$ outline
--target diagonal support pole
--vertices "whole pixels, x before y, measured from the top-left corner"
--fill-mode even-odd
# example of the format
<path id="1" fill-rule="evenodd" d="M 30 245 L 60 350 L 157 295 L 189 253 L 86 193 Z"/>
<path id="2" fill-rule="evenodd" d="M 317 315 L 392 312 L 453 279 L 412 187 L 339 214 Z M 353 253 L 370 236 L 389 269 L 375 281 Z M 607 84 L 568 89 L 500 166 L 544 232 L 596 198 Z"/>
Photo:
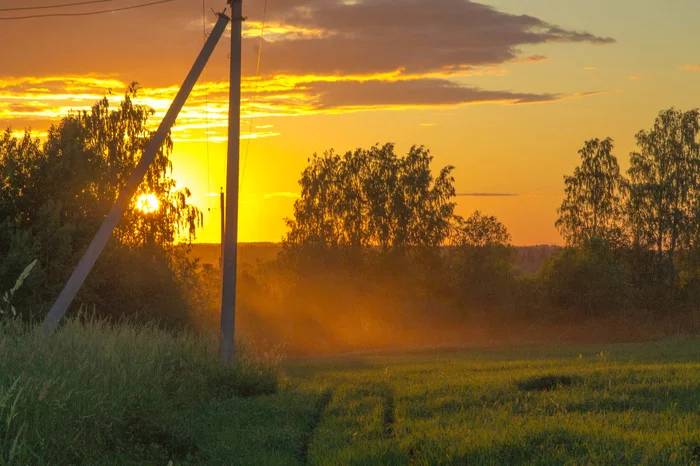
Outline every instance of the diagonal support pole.
<path id="1" fill-rule="evenodd" d="M 43 328 L 50 332 L 54 332 L 103 250 L 117 225 L 123 216 L 156 155 L 203 70 L 220 38 L 228 25 L 230 18 L 223 13 L 218 15 L 218 20 L 171 105 L 160 125 L 152 137 L 143 155 L 118 196 L 117 200 L 108 214 L 58 298 L 45 318 Z"/>

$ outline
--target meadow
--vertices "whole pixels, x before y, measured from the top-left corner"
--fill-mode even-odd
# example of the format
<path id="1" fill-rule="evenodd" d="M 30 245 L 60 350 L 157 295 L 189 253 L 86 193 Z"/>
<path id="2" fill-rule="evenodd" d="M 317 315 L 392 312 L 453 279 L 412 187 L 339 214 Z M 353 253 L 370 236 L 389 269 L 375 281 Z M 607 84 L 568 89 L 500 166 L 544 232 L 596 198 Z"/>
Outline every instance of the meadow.
<path id="1" fill-rule="evenodd" d="M 298 387 L 308 390 L 314 387 L 326 395 L 326 402 L 308 447 L 308 461 L 317 464 L 550 464 L 698 464 L 700 452 L 700 340 L 669 340 L 658 343 L 573 347 L 488 350 L 324 360 L 302 363 L 288 369 Z"/>
<path id="2" fill-rule="evenodd" d="M 71 323 L 49 341 L 27 329 L 2 328 L 0 394 L 0 463 L 15 464 L 255 464 L 699 464 L 700 456 L 700 339 L 678 338 L 653 343 L 428 351 L 393 354 L 355 354 L 287 360 L 279 365 L 268 357 L 255 359 L 241 349 L 242 364 L 233 369 L 222 369 L 216 363 L 214 343 L 184 335 L 174 337 L 156 330 L 123 326 L 111 330 L 99 323 Z"/>

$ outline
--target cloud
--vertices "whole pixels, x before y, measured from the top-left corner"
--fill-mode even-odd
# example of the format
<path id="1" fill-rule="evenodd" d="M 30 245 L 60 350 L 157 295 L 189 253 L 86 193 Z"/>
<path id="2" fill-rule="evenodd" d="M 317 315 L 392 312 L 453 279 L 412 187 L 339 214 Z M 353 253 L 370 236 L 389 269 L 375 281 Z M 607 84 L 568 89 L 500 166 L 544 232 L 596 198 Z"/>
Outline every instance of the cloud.
<path id="1" fill-rule="evenodd" d="M 458 105 L 473 103 L 500 102 L 515 104 L 555 101 L 559 96 L 551 94 L 535 94 L 504 91 L 491 91 L 461 86 L 451 81 L 443 79 L 415 79 L 391 82 L 379 81 L 326 83 L 320 82 L 308 84 L 304 89 L 312 98 L 314 107 L 318 109 L 409 107 Z"/>
<path id="2" fill-rule="evenodd" d="M 614 39 L 555 25 L 529 15 L 509 14 L 473 0 L 277 0 L 269 3 L 260 79 L 255 78 L 263 2 L 246 2 L 246 14 L 250 19 L 244 24 L 242 103 L 242 118 L 284 116 L 355 111 L 366 109 L 447 106 L 481 103 L 521 104 L 551 102 L 566 98 L 594 95 L 601 92 L 581 92 L 563 95 L 556 91 L 535 93 L 518 90 L 485 89 L 466 80 L 477 76 L 506 74 L 509 65 L 537 63 L 548 59 L 542 55 L 522 52 L 522 47 L 548 43 L 586 43 L 597 45 L 614 43 Z M 98 22 L 81 22 L 67 17 L 65 22 L 38 21 L 42 34 L 29 34 L 24 26 L 10 23 L 7 33 L 17 38 L 17 47 L 0 48 L 0 63 L 9 64 L 0 71 L 0 120 L 41 126 L 73 109 L 87 108 L 111 89 L 117 102 L 129 80 L 138 79 L 145 86 L 138 100 L 156 109 L 157 117 L 166 111 L 202 42 L 201 10 L 190 2 L 172 3 L 161 9 L 145 9 L 137 15 L 107 15 Z M 226 40 L 218 48 L 179 118 L 175 131 L 177 137 L 201 139 L 203 130 L 213 131 L 210 141 L 225 136 L 227 121 L 228 64 Z M 133 19 L 128 26 L 144 34 L 123 34 L 126 17 Z M 56 37 L 55 47 L 45 47 L 44 36 Z M 261 131 L 257 137 L 273 137 L 274 131 Z"/>
<path id="3" fill-rule="evenodd" d="M 242 117 L 241 126 L 245 137 L 258 138 L 279 136 L 272 125 L 257 126 L 249 137 L 250 118 L 303 115 L 377 109 L 418 108 L 484 103 L 521 104 L 550 102 L 563 99 L 582 97 L 604 93 L 608 91 L 567 94 L 543 94 L 490 90 L 461 85 L 448 79 L 434 77 L 430 75 L 399 79 L 395 74 L 373 76 L 326 77 L 322 76 L 279 76 L 254 86 L 252 79 L 244 81 L 242 93 Z M 71 111 L 88 109 L 106 95 L 113 106 L 121 102 L 127 84 L 118 80 L 98 77 L 53 76 L 43 78 L 31 77 L 0 80 L 0 119 L 14 126 L 33 126 L 44 129 Z M 228 123 L 228 82 L 200 82 L 192 92 L 173 129 L 175 140 L 201 141 L 208 135 L 211 143 L 225 140 Z M 174 86 L 149 88 L 145 87 L 139 90 L 136 102 L 154 108 L 157 113 L 152 121 L 159 121 L 169 107 L 178 88 Z"/>
<path id="4" fill-rule="evenodd" d="M 700 64 L 688 64 L 681 66 L 681 69 L 687 71 L 700 71 Z"/>
<path id="5" fill-rule="evenodd" d="M 269 16 L 270 25 L 279 31 L 276 37 L 266 41 L 263 48 L 264 70 L 265 74 L 362 74 L 388 72 L 399 70 L 406 73 L 420 73 L 495 65 L 521 59 L 520 46 L 557 42 L 567 43 L 586 42 L 593 44 L 608 44 L 614 42 L 613 38 L 597 36 L 588 32 L 570 30 L 527 15 L 515 15 L 499 11 L 492 7 L 469 0 L 379 0 L 350 2 L 327 0 L 291 0 L 279 2 Z M 250 55 L 244 66 L 251 73 L 256 63 L 255 56 Z M 245 40 L 246 49 L 257 49 L 257 37 Z M 299 30 L 317 31 L 316 35 L 298 35 Z M 534 56 L 535 61 L 542 60 L 542 56 Z M 289 28 L 289 35 L 283 33 L 284 28 Z"/>
<path id="6" fill-rule="evenodd" d="M 596 71 L 597 69 L 597 67 L 593 66 L 587 66 L 582 69 L 585 71 Z"/>
<path id="7" fill-rule="evenodd" d="M 268 193 L 263 196 L 264 199 L 269 200 L 267 199 L 280 198 L 289 198 L 296 199 L 300 197 L 300 193 L 290 192 L 271 192 L 273 193 Z"/>
<path id="8" fill-rule="evenodd" d="M 456 196 L 459 197 L 519 197 L 521 194 L 513 193 L 495 193 L 478 192 L 474 193 L 457 193 Z"/>

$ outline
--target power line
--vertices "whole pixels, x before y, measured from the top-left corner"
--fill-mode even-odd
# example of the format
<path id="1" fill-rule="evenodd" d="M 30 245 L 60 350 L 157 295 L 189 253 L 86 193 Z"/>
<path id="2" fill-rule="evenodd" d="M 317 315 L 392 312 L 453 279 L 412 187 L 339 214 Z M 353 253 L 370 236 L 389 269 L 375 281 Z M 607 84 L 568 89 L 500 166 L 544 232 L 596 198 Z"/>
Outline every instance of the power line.
<path id="1" fill-rule="evenodd" d="M 209 139 L 209 120 L 208 97 L 208 86 L 206 82 L 206 68 L 203 72 L 203 79 L 205 87 L 205 143 L 207 166 L 207 209 L 210 215 L 211 211 L 211 189 L 210 185 L 211 173 L 210 162 Z M 206 25 L 206 0 L 202 0 L 202 24 L 203 42 L 206 43 L 207 36 Z"/>
<path id="2" fill-rule="evenodd" d="M 40 6 L 24 7 L 0 8 L 0 12 L 30 10 L 50 9 L 55 8 L 71 7 L 84 5 L 91 4 L 102 3 L 106 3 L 114 0 L 89 0 L 91 1 L 86 1 L 70 3 L 51 5 Z"/>
<path id="3" fill-rule="evenodd" d="M 20 20 L 36 18 L 53 17 L 87 16 L 129 10 L 141 8 L 174 1 L 175 0 L 159 0 L 153 2 L 106 10 L 101 10 L 88 12 L 72 13 L 60 13 L 48 14 L 32 15 L 12 17 L 0 17 L 0 21 L 5 20 Z"/>
<path id="4" fill-rule="evenodd" d="M 247 163 L 253 124 L 255 117 L 255 107 L 259 81 L 259 77 L 262 51 L 264 40 L 265 25 L 268 0 L 265 0 L 259 42 L 259 47 L 257 59 L 255 84 L 253 91 L 253 98 L 251 102 L 251 111 L 253 112 L 249 120 L 248 137 L 246 144 L 246 148 L 244 156 L 244 160 L 241 177 L 241 187 L 243 184 Z"/>

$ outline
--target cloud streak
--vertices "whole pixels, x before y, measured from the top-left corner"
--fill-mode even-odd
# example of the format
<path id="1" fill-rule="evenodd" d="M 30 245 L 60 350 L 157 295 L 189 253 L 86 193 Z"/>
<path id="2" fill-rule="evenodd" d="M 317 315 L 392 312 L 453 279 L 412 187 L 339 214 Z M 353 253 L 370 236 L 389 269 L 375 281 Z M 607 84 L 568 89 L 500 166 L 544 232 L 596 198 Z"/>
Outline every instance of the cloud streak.
<path id="1" fill-rule="evenodd" d="M 472 193 L 457 193 L 456 196 L 459 197 L 518 197 L 521 195 L 517 193 L 501 193 L 477 192 Z"/>
<path id="2" fill-rule="evenodd" d="M 522 59 L 520 47 L 554 42 L 567 43 L 585 42 L 598 45 L 614 43 L 614 39 L 582 31 L 569 30 L 528 15 L 513 15 L 471 0 L 406 0 L 340 1 L 301 0 L 284 2 L 276 7 L 270 16 L 272 27 L 281 32 L 264 44 L 265 70 L 269 74 L 369 74 L 400 70 L 406 73 L 457 71 L 480 66 L 495 65 Z M 246 47 L 253 49 L 257 47 L 257 39 L 251 38 L 246 41 Z M 298 30 L 317 31 L 316 35 L 298 35 Z M 249 57 L 246 69 L 253 69 L 254 57 Z M 289 28 L 289 34 L 284 34 L 284 27 Z"/>

